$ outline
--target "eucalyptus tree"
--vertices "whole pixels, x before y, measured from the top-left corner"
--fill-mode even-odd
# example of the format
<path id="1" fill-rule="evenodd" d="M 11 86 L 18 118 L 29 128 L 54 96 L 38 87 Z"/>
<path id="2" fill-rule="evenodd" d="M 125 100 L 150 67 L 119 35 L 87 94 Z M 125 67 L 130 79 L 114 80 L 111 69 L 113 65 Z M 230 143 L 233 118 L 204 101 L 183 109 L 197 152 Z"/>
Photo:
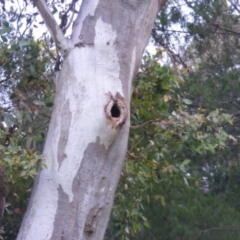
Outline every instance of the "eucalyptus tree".
<path id="1" fill-rule="evenodd" d="M 45 167 L 36 178 L 32 196 L 17 239 L 103 239 L 114 197 L 116 188 L 124 162 L 127 146 L 130 121 L 130 104 L 132 80 L 139 68 L 142 54 L 150 36 L 152 27 L 157 14 L 167 0 L 140 1 L 136 0 L 127 1 L 123 0 L 109 1 L 104 0 L 94 1 L 83 1 L 77 17 L 74 23 L 70 39 L 66 38 L 62 30 L 56 21 L 44 0 L 36 0 L 34 2 L 42 16 L 63 59 L 61 68 L 56 77 L 55 82 L 56 94 L 49 128 L 43 152 L 44 163 Z"/>

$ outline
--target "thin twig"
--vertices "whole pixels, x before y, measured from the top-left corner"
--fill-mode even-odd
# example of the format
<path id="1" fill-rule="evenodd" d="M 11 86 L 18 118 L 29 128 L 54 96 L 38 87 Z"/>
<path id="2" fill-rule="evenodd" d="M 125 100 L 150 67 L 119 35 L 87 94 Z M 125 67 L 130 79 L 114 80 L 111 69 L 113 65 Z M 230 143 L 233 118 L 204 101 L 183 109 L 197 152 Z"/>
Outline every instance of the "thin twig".
<path id="1" fill-rule="evenodd" d="M 142 127 L 150 123 L 160 122 L 161 120 L 162 119 L 158 119 L 154 120 L 150 120 L 142 124 L 134 126 L 130 126 L 131 129 L 137 129 Z"/>
<path id="2" fill-rule="evenodd" d="M 148 155 L 151 151 L 151 148 L 150 150 L 146 152 L 141 155 L 136 156 L 132 155 L 129 151 L 127 151 L 127 155 L 131 158 L 136 160 L 142 158 L 143 158 Z"/>
<path id="3" fill-rule="evenodd" d="M 209 24 L 219 29 L 228 33 L 231 33 L 238 36 L 240 35 L 240 33 L 236 31 L 223 27 L 216 23 L 212 23 L 212 22 L 206 19 L 205 19 Z"/>

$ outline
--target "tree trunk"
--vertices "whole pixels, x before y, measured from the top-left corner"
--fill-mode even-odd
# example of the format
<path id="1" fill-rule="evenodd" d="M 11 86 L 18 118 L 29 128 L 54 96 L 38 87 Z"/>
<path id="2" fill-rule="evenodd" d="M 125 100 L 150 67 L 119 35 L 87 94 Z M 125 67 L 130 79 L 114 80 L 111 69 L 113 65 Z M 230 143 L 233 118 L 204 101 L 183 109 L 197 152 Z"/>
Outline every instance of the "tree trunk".
<path id="1" fill-rule="evenodd" d="M 36 4 L 55 40 L 57 46 L 64 56 L 64 60 L 61 70 L 56 79 L 56 93 L 53 112 L 43 153 L 45 167 L 36 179 L 31 199 L 18 236 L 17 240 L 33 240 L 62 239 L 66 240 L 103 239 L 111 210 L 117 185 L 124 162 L 127 146 L 130 121 L 130 102 L 132 87 L 132 80 L 140 65 L 142 54 L 149 39 L 154 21 L 158 11 L 167 0 L 117 0 L 111 1 L 107 0 L 83 1 L 79 14 L 73 25 L 71 39 L 66 39 L 57 25 L 46 6 L 44 0 L 36 0 Z"/>

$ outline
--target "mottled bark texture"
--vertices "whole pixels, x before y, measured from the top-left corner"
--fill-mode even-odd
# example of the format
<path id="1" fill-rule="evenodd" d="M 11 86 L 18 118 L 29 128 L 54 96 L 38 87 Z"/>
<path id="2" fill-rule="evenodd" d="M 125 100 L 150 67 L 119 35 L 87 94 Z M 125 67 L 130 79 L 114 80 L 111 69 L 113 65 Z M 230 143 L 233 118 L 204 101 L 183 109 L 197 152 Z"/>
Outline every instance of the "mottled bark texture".
<path id="1" fill-rule="evenodd" d="M 153 23 L 159 9 L 167 0 L 100 0 L 90 1 L 84 0 L 77 18 L 74 23 L 71 38 L 66 40 L 63 36 L 55 21 L 46 9 L 46 4 L 42 4 L 42 0 L 37 0 L 39 9 L 47 25 L 64 57 L 63 65 L 56 79 L 56 93 L 53 112 L 43 153 L 46 168 L 42 170 L 36 179 L 32 196 L 19 233 L 18 240 L 38 240 L 57 239 L 72 240 L 76 239 L 101 240 L 104 236 L 113 202 L 116 189 L 124 162 L 127 146 L 130 122 L 130 101 L 132 89 L 132 81 L 140 65 L 142 55 L 150 36 Z"/>

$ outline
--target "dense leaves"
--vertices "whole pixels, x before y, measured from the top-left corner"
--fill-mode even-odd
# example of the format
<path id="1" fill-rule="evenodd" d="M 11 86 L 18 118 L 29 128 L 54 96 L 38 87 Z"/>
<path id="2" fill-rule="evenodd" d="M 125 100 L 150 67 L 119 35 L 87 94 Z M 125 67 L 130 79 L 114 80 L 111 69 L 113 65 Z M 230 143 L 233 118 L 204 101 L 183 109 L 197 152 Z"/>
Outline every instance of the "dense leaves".
<path id="1" fill-rule="evenodd" d="M 215 220 L 220 217 L 222 213 L 221 209 L 226 207 L 217 196 L 206 196 L 205 193 L 210 191 L 209 183 L 204 180 L 201 161 L 197 162 L 200 156 L 209 156 L 226 147 L 225 143 L 229 140 L 235 142 L 235 138 L 223 131 L 222 124 L 233 124 L 230 115 L 223 113 L 218 109 L 210 112 L 202 108 L 198 108 L 193 115 L 189 107 L 193 102 L 185 98 L 183 99 L 177 93 L 184 83 L 182 77 L 178 77 L 170 68 L 160 66 L 157 55 L 152 57 L 144 56 L 142 70 L 138 75 L 133 93 L 132 106 L 132 129 L 129 144 L 128 157 L 116 197 L 115 205 L 110 226 L 117 231 L 121 239 L 127 239 L 134 235 L 136 239 L 145 239 L 151 231 L 151 239 L 174 239 L 179 238 L 187 239 L 196 235 L 204 235 L 204 223 L 206 228 L 218 227 L 224 224 L 218 221 L 213 224 L 206 216 L 211 213 L 209 209 L 205 211 L 206 215 L 202 216 L 202 220 L 197 220 L 197 211 L 202 211 L 208 206 L 214 213 L 217 208 L 212 208 L 209 202 L 216 201 L 221 207 L 215 215 L 208 216 Z M 231 215 L 234 210 L 230 207 L 226 210 L 231 220 L 224 219 L 224 223 L 235 227 L 240 214 Z M 199 201 L 198 208 L 194 207 L 195 201 Z M 182 207 L 186 211 L 181 211 Z"/>
<path id="2" fill-rule="evenodd" d="M 46 43 L 42 40 L 36 40 L 33 36 L 30 21 L 27 21 L 27 25 L 23 25 L 25 19 L 36 16 L 36 14 L 31 15 L 20 15 L 14 7 L 11 7 L 9 11 L 2 11 L 0 18 L 0 29 L 2 41 L 0 41 L 0 74 L 1 78 L 0 83 L 0 115 L 1 119 L 0 140 L 0 166 L 1 170 L 0 183 L 1 201 L 5 199 L 5 209 L 2 224 L 1 234 L 2 239 L 15 239 L 28 201 L 34 178 L 41 167 L 41 153 L 43 146 L 48 125 L 54 96 L 52 69 L 53 62 L 49 56 L 54 55 L 54 51 L 50 51 Z"/>

